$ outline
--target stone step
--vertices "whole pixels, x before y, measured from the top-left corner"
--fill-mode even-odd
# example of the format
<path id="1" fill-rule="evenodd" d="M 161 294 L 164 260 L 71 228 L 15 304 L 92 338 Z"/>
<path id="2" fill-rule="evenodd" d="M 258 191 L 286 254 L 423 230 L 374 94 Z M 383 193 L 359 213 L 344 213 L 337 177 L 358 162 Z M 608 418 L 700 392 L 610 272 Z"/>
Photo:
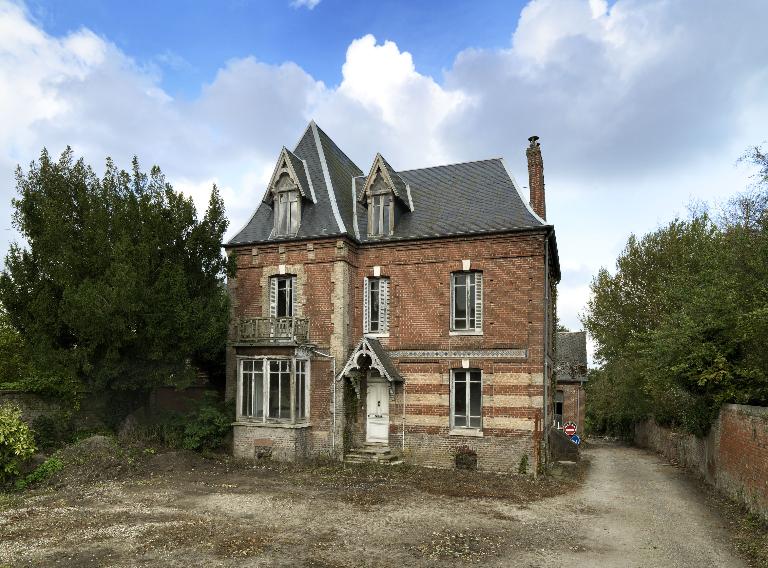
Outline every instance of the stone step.
<path id="1" fill-rule="evenodd" d="M 366 446 L 361 448 L 356 448 L 346 454 L 343 460 L 347 463 L 377 463 L 389 465 L 403 462 L 396 454 L 393 454 L 390 448 L 385 446 Z"/>

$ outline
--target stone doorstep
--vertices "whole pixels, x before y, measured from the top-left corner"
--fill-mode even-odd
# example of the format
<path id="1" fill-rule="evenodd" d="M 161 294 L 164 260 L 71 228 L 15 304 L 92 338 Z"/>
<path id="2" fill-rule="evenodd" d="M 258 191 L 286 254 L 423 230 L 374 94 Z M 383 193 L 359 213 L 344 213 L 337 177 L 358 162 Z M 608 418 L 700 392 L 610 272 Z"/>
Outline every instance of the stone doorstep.
<path id="1" fill-rule="evenodd" d="M 361 448 L 355 448 L 346 454 L 344 458 L 345 463 L 376 463 L 390 465 L 402 463 L 402 461 L 397 455 L 393 454 L 388 446 L 382 445 L 368 445 Z"/>

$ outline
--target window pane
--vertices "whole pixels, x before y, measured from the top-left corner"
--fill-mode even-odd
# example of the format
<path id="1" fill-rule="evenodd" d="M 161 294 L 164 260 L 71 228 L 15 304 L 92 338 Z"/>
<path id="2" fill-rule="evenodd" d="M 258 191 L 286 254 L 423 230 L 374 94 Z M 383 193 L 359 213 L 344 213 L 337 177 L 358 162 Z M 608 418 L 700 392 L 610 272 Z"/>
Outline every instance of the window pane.
<path id="1" fill-rule="evenodd" d="M 298 212 L 299 203 L 296 195 L 293 195 L 290 204 L 289 213 L 290 219 L 289 226 L 290 234 L 294 234 L 298 231 L 298 227 L 299 211 Z"/>
<path id="2" fill-rule="evenodd" d="M 376 235 L 380 234 L 380 225 L 381 205 L 380 198 L 375 195 L 372 201 L 373 204 L 371 216 L 371 234 Z"/>
<path id="3" fill-rule="evenodd" d="M 296 361 L 296 388 L 295 411 L 295 416 L 297 420 L 305 419 L 306 415 L 306 361 Z"/>
<path id="4" fill-rule="evenodd" d="M 382 215 L 381 234 L 385 235 L 389 234 L 390 220 L 392 205 L 391 197 L 387 196 L 383 200 L 382 211 Z"/>
<path id="5" fill-rule="evenodd" d="M 380 312 L 379 299 L 380 294 L 379 289 L 379 279 L 371 279 L 369 282 L 369 300 L 368 304 L 369 310 L 369 331 L 374 332 L 379 331 Z"/>
<path id="6" fill-rule="evenodd" d="M 243 364 L 243 369 L 241 383 L 241 415 L 250 417 L 252 405 L 252 372 L 246 372 L 246 363 L 250 363 L 246 360 Z"/>
<path id="7" fill-rule="evenodd" d="M 470 409 L 470 426 L 479 428 L 481 424 L 482 407 L 481 402 L 482 398 L 481 391 L 481 383 L 479 373 L 472 372 L 472 379 L 470 382 L 469 401 Z"/>
<path id="8" fill-rule="evenodd" d="M 466 319 L 467 315 L 466 304 L 467 304 L 465 274 L 454 274 L 454 329 L 466 329 Z"/>
<path id="9" fill-rule="evenodd" d="M 253 397 L 252 416 L 259 418 L 263 418 L 264 407 L 263 402 L 263 373 L 262 371 L 263 361 L 257 361 L 254 366 L 255 368 L 253 384 Z"/>
<path id="10" fill-rule="evenodd" d="M 278 277 L 277 282 L 277 308 L 276 313 L 277 317 L 290 317 L 293 315 L 292 296 L 292 277 Z"/>
<path id="11" fill-rule="evenodd" d="M 454 376 L 454 398 L 453 402 L 454 416 L 454 425 L 462 427 L 466 426 L 466 373 L 462 372 L 456 372 Z"/>
<path id="12" fill-rule="evenodd" d="M 276 203 L 277 228 L 277 232 L 280 236 L 286 234 L 286 213 L 287 205 L 286 198 L 286 194 L 280 193 L 277 198 Z"/>
<path id="13" fill-rule="evenodd" d="M 280 370 L 280 361 L 270 361 L 269 385 L 268 400 L 268 418 L 279 418 Z"/>

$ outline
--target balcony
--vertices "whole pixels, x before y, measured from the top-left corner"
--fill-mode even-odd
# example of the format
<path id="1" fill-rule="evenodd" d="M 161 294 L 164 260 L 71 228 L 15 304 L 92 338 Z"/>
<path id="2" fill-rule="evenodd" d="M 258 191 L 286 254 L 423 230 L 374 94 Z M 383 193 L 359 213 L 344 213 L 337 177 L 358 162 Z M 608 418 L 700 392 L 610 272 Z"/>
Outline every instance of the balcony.
<path id="1" fill-rule="evenodd" d="M 253 318 L 243 318 L 238 321 L 236 343 L 243 345 L 302 345 L 308 343 L 309 318 L 291 317 L 255 317 Z"/>

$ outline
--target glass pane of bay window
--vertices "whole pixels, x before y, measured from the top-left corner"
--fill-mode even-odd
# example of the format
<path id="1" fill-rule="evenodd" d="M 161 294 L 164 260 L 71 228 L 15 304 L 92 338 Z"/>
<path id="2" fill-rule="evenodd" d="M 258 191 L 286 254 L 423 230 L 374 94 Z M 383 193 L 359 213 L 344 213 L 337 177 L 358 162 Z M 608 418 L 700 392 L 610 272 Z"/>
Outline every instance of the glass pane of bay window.
<path id="1" fill-rule="evenodd" d="M 306 392 L 307 386 L 306 365 L 306 361 L 296 361 L 296 386 L 295 409 L 294 413 L 297 421 L 306 419 Z"/>
<path id="2" fill-rule="evenodd" d="M 269 365 L 268 412 L 268 418 L 275 419 L 285 419 L 290 418 L 290 361 L 284 360 L 270 361 Z"/>

